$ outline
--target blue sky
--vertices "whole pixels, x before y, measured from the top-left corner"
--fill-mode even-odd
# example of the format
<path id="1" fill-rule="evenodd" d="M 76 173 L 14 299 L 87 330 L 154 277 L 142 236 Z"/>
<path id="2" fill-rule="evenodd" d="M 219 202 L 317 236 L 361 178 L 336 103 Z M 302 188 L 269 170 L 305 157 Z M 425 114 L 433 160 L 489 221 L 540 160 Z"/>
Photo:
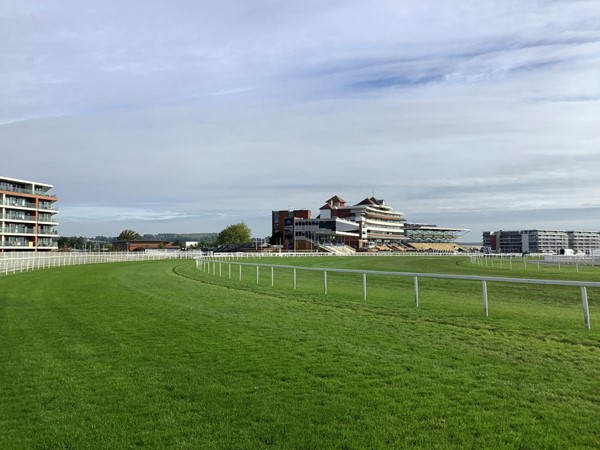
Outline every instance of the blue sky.
<path id="1" fill-rule="evenodd" d="M 4 1 L 0 5 L 0 175 L 52 183 L 60 200 L 60 235 L 115 235 L 127 227 L 143 233 L 220 231 L 226 225 L 244 220 L 258 237 L 269 235 L 271 209 L 316 209 L 333 194 L 355 203 L 373 194 L 404 213 L 409 221 L 472 229 L 464 240 L 480 241 L 482 230 L 540 228 L 600 231 L 600 1 L 390 1 L 186 1 Z"/>

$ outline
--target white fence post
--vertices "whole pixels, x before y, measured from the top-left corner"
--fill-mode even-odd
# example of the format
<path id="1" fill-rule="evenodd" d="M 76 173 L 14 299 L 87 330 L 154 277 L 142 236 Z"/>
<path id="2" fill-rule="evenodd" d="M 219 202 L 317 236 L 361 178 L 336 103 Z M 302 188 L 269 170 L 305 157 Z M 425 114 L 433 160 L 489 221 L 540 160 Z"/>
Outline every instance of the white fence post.
<path id="1" fill-rule="evenodd" d="M 584 285 L 581 289 L 582 300 L 584 316 L 584 322 L 586 329 L 590 329 L 590 323 L 589 310 L 588 301 L 587 290 L 585 286 Z"/>
<path id="2" fill-rule="evenodd" d="M 293 289 L 296 290 L 297 286 L 297 272 L 295 267 L 293 270 Z"/>
<path id="3" fill-rule="evenodd" d="M 484 315 L 487 319 L 488 315 L 488 299 L 487 284 L 486 280 L 483 280 L 482 282 L 483 296 L 483 301 Z"/>
<path id="4" fill-rule="evenodd" d="M 419 295 L 418 278 L 416 275 L 414 278 L 414 288 L 415 306 L 418 307 L 419 307 Z"/>
<path id="5" fill-rule="evenodd" d="M 324 274 L 324 293 L 326 296 L 328 292 L 327 281 L 327 272 L 325 269 Z"/>
<path id="6" fill-rule="evenodd" d="M 366 273 L 363 273 L 363 300 L 366 301 L 367 299 L 367 280 Z"/>

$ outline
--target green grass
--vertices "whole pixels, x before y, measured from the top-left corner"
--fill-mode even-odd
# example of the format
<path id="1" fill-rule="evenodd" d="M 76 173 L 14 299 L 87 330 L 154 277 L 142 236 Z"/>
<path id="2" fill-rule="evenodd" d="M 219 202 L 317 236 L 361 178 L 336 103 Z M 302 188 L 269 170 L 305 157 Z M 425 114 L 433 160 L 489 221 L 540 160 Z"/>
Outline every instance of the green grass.
<path id="1" fill-rule="evenodd" d="M 369 277 L 368 300 L 362 301 L 361 278 L 330 273 L 328 296 L 322 294 L 322 274 L 298 270 L 298 290 L 291 290 L 291 270 L 275 270 L 275 286 L 271 287 L 270 272 L 263 269 L 257 286 L 255 267 L 244 267 L 241 283 L 235 266 L 230 280 L 224 265 L 221 277 L 196 270 L 191 260 L 66 267 L 0 277 L 0 448 L 13 448 L 285 448 L 600 448 L 600 335 L 593 319 L 599 317 L 597 290 L 589 289 L 592 330 L 584 330 L 579 289 L 490 283 L 490 317 L 484 320 L 481 309 L 480 283 L 421 280 L 419 309 L 413 307 L 412 280 Z M 421 271 L 499 275 L 500 268 L 487 269 L 460 258 L 306 258 L 279 260 L 275 263 L 386 270 Z M 566 278 L 599 280 L 598 270 L 590 270 Z M 545 277 L 568 276 L 547 271 Z"/>

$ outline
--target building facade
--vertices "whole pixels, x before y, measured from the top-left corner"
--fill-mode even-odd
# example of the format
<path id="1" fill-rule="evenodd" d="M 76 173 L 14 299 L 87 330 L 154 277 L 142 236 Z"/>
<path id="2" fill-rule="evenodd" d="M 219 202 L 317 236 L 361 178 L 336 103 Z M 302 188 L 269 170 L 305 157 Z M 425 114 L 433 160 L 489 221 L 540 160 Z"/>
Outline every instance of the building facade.
<path id="1" fill-rule="evenodd" d="M 523 253 L 522 233 L 521 231 L 513 230 L 509 231 L 505 230 L 497 230 L 499 231 L 485 232 L 483 234 L 483 247 L 498 253 Z"/>
<path id="2" fill-rule="evenodd" d="M 572 249 L 577 252 L 584 252 L 590 254 L 592 250 L 596 249 L 600 249 L 600 233 L 595 232 L 577 231 L 566 231 L 568 238 L 568 248 Z"/>
<path id="3" fill-rule="evenodd" d="M 56 206 L 57 196 L 48 192 L 54 187 L 48 184 L 5 177 L 0 177 L 0 252 L 13 251 L 49 251 L 58 249 L 58 233 L 56 228 L 58 224 L 55 215 L 59 212 Z"/>
<path id="4" fill-rule="evenodd" d="M 545 230 L 535 230 L 526 230 L 522 231 L 522 251 L 528 253 L 559 253 L 561 249 L 568 248 L 568 237 L 567 233 L 563 231 Z"/>
<path id="5" fill-rule="evenodd" d="M 577 252 L 591 254 L 592 250 L 600 249 L 600 233 L 584 231 L 569 231 L 547 230 L 531 229 L 533 230 L 515 230 L 507 231 L 503 230 L 483 232 L 483 245 L 484 251 L 489 251 L 497 253 L 553 253 L 557 254 L 566 249 L 571 249 Z"/>
<path id="6" fill-rule="evenodd" d="M 411 243 L 449 243 L 453 242 L 468 231 L 465 229 L 442 227 L 435 225 L 425 224 L 405 223 L 404 226 L 405 240 Z"/>
<path id="7" fill-rule="evenodd" d="M 373 197 L 367 198 L 354 205 L 348 205 L 346 201 L 336 195 L 327 200 L 319 210 L 319 215 L 313 219 L 310 210 L 272 211 L 272 227 L 274 235 L 281 236 L 284 249 L 311 250 L 324 243 L 345 245 L 358 249 L 389 245 L 402 247 L 404 242 L 430 242 L 445 243 L 450 242 L 469 230 L 450 228 L 443 228 L 433 225 L 415 224 L 405 227 L 406 220 L 402 212 L 396 211 L 383 200 Z"/>
<path id="8" fill-rule="evenodd" d="M 358 224 L 358 237 L 356 242 L 351 245 L 358 248 L 372 244 L 378 244 L 399 243 L 405 239 L 404 230 L 403 226 L 405 221 L 404 214 L 400 212 L 396 212 L 382 200 L 373 197 L 367 198 L 352 206 L 348 206 L 346 201 L 337 196 L 334 196 L 326 201 L 324 205 L 320 208 L 319 218 L 326 220 L 336 218 L 341 219 Z"/>

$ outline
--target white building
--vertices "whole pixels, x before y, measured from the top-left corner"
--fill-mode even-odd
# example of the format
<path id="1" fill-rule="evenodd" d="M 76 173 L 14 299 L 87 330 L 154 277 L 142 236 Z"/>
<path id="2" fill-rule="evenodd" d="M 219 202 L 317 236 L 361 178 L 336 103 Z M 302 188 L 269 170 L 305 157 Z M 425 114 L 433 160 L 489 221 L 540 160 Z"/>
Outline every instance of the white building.
<path id="1" fill-rule="evenodd" d="M 358 246 L 361 247 L 368 243 L 378 244 L 389 243 L 399 243 L 406 238 L 404 231 L 404 225 L 405 219 L 403 213 L 394 211 L 392 208 L 386 205 L 384 200 L 377 199 L 373 197 L 365 199 L 353 206 L 346 206 L 346 202 L 337 196 L 335 196 L 326 201 L 325 205 L 320 208 L 320 213 L 319 217 L 322 219 L 328 219 L 336 217 L 358 224 Z"/>
<path id="2" fill-rule="evenodd" d="M 57 249 L 58 234 L 56 228 L 58 224 L 54 216 L 59 212 L 55 205 L 58 197 L 48 192 L 54 187 L 48 184 L 5 177 L 0 177 L 0 251 L 48 251 Z"/>

